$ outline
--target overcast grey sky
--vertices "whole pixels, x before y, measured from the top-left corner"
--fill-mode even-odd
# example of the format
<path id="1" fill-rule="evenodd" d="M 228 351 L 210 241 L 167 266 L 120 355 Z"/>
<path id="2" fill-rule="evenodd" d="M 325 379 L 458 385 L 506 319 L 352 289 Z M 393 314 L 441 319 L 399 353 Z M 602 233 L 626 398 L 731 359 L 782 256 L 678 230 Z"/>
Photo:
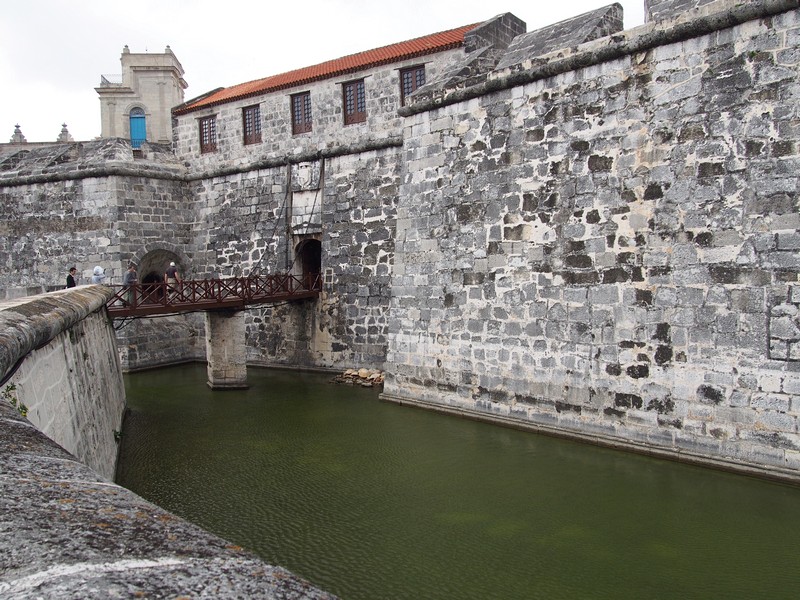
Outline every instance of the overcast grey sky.
<path id="1" fill-rule="evenodd" d="M 126 45 L 135 53 L 150 52 L 161 53 L 168 44 L 185 69 L 187 100 L 217 87 L 233 85 L 374 48 L 484 20 L 509 11 L 527 23 L 528 32 L 612 3 L 608 0 L 502 0 L 490 3 L 483 0 L 404 0 L 396 3 L 377 0 L 306 0 L 302 2 L 258 0 L 138 0 L 134 3 L 111 0 L 17 0 L 3 2 L 0 18 L 0 142 L 8 142 L 17 123 L 29 142 L 55 140 L 65 122 L 75 140 L 90 140 L 100 135 L 100 106 L 96 91 L 101 74 L 119 74 L 121 49 Z M 644 0 L 621 0 L 626 30 L 643 23 Z"/>

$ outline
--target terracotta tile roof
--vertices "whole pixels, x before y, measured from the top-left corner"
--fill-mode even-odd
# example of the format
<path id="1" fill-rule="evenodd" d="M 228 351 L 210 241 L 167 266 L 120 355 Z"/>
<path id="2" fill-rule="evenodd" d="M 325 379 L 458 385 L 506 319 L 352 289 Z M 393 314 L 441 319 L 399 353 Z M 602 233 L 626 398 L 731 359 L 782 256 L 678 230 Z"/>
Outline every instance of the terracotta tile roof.
<path id="1" fill-rule="evenodd" d="M 174 109 L 173 113 L 177 115 L 189 113 L 195 110 L 238 100 L 252 96 L 305 84 L 411 58 L 427 55 L 463 46 L 465 33 L 481 24 L 477 23 L 446 31 L 437 33 L 328 61 L 315 65 L 213 91 Z"/>

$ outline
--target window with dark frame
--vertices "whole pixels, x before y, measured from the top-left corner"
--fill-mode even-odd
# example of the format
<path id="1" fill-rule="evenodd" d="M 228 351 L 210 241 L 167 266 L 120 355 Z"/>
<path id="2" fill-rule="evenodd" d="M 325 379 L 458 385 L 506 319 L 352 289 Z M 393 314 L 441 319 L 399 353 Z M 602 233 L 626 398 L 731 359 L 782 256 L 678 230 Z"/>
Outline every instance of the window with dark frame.
<path id="1" fill-rule="evenodd" d="M 312 131 L 312 115 L 310 91 L 302 93 L 291 95 L 292 131 L 293 135 Z"/>
<path id="2" fill-rule="evenodd" d="M 400 71 L 401 97 L 401 105 L 406 105 L 406 97 L 408 96 L 425 84 L 425 65 L 419 65 L 413 67 L 402 69 Z"/>
<path id="3" fill-rule="evenodd" d="M 347 125 L 366 121 L 366 104 L 364 79 L 348 82 L 343 84 L 344 122 Z"/>
<path id="4" fill-rule="evenodd" d="M 199 118 L 200 147 L 201 153 L 207 153 L 216 151 L 217 147 L 216 116 Z"/>
<path id="5" fill-rule="evenodd" d="M 242 109 L 243 121 L 244 145 L 259 143 L 262 141 L 261 131 L 260 108 L 259 104 L 254 106 L 246 107 Z"/>

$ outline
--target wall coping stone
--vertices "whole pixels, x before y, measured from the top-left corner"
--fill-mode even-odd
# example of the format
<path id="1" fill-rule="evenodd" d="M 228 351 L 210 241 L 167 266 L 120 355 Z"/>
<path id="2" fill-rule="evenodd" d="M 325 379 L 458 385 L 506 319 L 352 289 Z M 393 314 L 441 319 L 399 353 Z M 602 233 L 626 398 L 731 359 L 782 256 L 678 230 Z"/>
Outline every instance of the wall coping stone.
<path id="1" fill-rule="evenodd" d="M 404 146 L 402 136 L 390 136 L 384 139 L 376 140 L 366 140 L 360 143 L 340 145 L 321 149 L 314 152 L 303 152 L 287 156 L 267 157 L 240 166 L 224 167 L 187 175 L 184 179 L 189 182 L 233 175 L 264 169 L 268 169 L 315 161 L 321 159 L 330 158 L 400 147 Z"/>
<path id="2" fill-rule="evenodd" d="M 46 183 L 118 176 L 127 177 L 141 177 L 158 180 L 173 180 L 182 181 L 186 179 L 183 170 L 170 170 L 160 166 L 135 163 L 116 163 L 109 162 L 102 166 L 79 169 L 67 168 L 51 172 L 20 176 L 13 173 L 0 175 L 0 187 L 14 187 Z"/>
<path id="3" fill-rule="evenodd" d="M 119 176 L 124 177 L 142 177 L 157 180 L 165 180 L 189 182 L 241 174 L 262 169 L 268 169 L 318 160 L 322 158 L 333 158 L 349 155 L 402 147 L 403 141 L 402 136 L 390 136 L 384 139 L 368 140 L 357 143 L 324 148 L 314 152 L 305 152 L 292 155 L 260 158 L 241 166 L 228 166 L 215 169 L 187 174 L 184 168 L 168 167 L 155 163 L 148 164 L 137 161 L 109 161 L 100 165 L 75 167 L 74 164 L 22 176 L 17 172 L 0 173 L 0 187 L 15 187 L 47 183 Z"/>
<path id="4" fill-rule="evenodd" d="M 82 285 L 74 288 L 56 291 L 33 297 L 26 297 L 0 302 L 0 378 L 5 379 L 17 363 L 33 350 L 43 347 L 61 333 L 67 330 L 91 313 L 101 309 L 114 293 L 112 288 L 100 285 Z"/>
<path id="5" fill-rule="evenodd" d="M 486 80 L 471 87 L 452 90 L 443 90 L 440 94 L 400 108 L 397 113 L 406 117 L 474 99 L 490 94 L 607 62 L 663 46 L 695 38 L 761 18 L 773 16 L 800 7 L 800 0 L 718 0 L 706 6 L 686 13 L 674 19 L 650 22 L 628 30 L 572 47 L 558 50 L 491 73 Z"/>

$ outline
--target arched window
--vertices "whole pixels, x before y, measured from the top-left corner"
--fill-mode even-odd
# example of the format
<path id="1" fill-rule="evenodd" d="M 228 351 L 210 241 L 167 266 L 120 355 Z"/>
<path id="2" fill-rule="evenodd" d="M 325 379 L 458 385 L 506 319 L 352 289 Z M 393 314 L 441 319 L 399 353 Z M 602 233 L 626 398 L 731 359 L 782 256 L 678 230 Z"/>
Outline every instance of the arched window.
<path id="1" fill-rule="evenodd" d="M 146 140 L 146 126 L 145 111 L 141 108 L 132 108 L 130 112 L 130 135 L 132 148 L 136 149 L 140 148 L 141 144 Z"/>

